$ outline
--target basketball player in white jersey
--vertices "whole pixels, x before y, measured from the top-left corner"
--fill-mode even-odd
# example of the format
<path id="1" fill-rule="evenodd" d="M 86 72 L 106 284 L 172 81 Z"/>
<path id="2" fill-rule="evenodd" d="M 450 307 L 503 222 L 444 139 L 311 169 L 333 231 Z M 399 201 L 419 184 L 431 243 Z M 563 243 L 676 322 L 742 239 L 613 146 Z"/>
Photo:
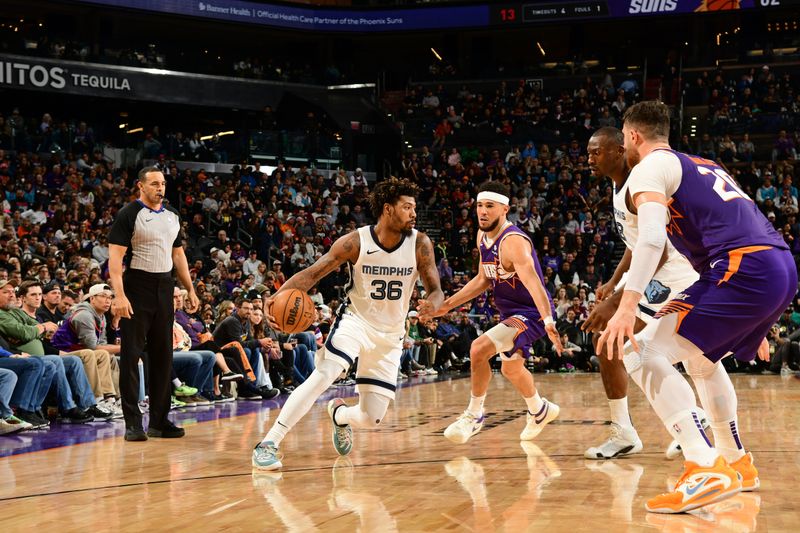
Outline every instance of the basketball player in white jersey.
<path id="1" fill-rule="evenodd" d="M 409 181 L 392 178 L 377 184 L 369 199 L 376 225 L 362 227 L 338 239 L 327 253 L 311 266 L 291 277 L 276 294 L 291 288 L 306 292 L 324 277 L 346 262 L 350 267 L 350 280 L 346 289 L 346 296 L 336 313 L 336 317 L 324 347 L 317 356 L 319 363 L 311 376 L 292 393 L 271 429 L 253 451 L 252 466 L 261 470 L 277 470 L 283 466 L 277 452 L 281 442 L 289 431 L 308 411 L 321 394 L 358 359 L 356 386 L 360 403 L 349 407 L 339 398 L 329 401 L 327 408 L 333 424 L 333 445 L 340 455 L 349 455 L 353 444 L 352 428 L 373 428 L 380 424 L 395 393 L 410 297 L 419 275 L 426 291 L 426 300 L 419 302 L 418 311 L 429 313 L 441 305 L 444 299 L 435 262 L 432 243 L 426 235 L 414 229 L 417 187 Z"/>
<path id="2" fill-rule="evenodd" d="M 589 166 L 596 177 L 610 176 L 614 184 L 613 206 L 616 229 L 626 245 L 626 250 L 611 279 L 598 289 L 596 295 L 599 303 L 581 328 L 596 333 L 603 330 L 619 304 L 625 282 L 625 275 L 630 266 L 632 250 L 635 246 L 638 238 L 637 216 L 634 212 L 627 183 L 629 172 L 625 161 L 624 138 L 619 128 L 605 127 L 595 131 L 588 143 Z M 620 358 L 609 359 L 601 352 L 599 358 L 601 375 L 611 411 L 611 436 L 599 446 L 587 448 L 584 456 L 589 459 L 605 459 L 638 453 L 643 447 L 629 415 L 627 399 L 628 374 Z M 699 277 L 686 258 L 668 243 L 657 270 L 638 305 L 635 333 L 640 333 L 647 323 L 652 322 L 656 313 L 677 294 L 696 281 Z M 667 450 L 667 456 L 672 459 L 681 452 L 675 441 Z"/>

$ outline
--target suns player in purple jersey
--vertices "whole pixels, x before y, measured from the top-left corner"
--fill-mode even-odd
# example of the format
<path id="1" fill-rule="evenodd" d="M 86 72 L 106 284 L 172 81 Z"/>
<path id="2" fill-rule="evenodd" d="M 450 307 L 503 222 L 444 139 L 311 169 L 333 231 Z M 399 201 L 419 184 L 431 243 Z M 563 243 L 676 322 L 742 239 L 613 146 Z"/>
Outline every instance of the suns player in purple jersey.
<path id="1" fill-rule="evenodd" d="M 526 425 L 520 436 L 523 441 L 534 439 L 547 424 L 558 416 L 560 407 L 539 396 L 531 374 L 523 365 L 529 349 L 536 340 L 545 335 L 551 339 L 560 355 L 562 346 L 553 318 L 555 313 L 551 297 L 544 288 L 541 268 L 529 237 L 506 219 L 510 193 L 507 186 L 493 180 L 481 186 L 476 202 L 479 225 L 478 240 L 481 256 L 480 271 L 467 285 L 450 297 L 430 316 L 420 312 L 420 320 L 444 315 L 451 309 L 471 300 L 491 288 L 502 321 L 473 342 L 470 350 L 471 372 L 471 397 L 469 405 L 462 415 L 446 429 L 444 436 L 455 443 L 465 443 L 482 428 L 485 420 L 483 406 L 491 377 L 490 359 L 499 352 L 502 362 L 502 373 L 522 395 L 527 405 Z"/>
<path id="2" fill-rule="evenodd" d="M 639 238 L 632 255 L 629 277 L 619 307 L 600 339 L 611 355 L 624 352 L 625 338 L 629 338 L 634 350 L 622 359 L 632 379 L 639 385 L 671 435 L 681 444 L 686 460 L 684 471 L 673 491 L 647 500 L 647 511 L 663 513 L 685 512 L 760 486 L 751 453 L 746 453 L 739 434 L 736 393 L 719 360 L 731 354 L 742 360 L 769 358 L 765 335 L 794 297 L 797 286 L 797 271 L 786 244 L 751 200 L 722 168 L 712 161 L 674 151 L 668 146 L 669 110 L 663 103 L 648 101 L 631 106 L 625 113 L 623 130 L 626 155 L 630 167 L 629 190 L 638 215 Z M 701 277 L 660 310 L 647 341 L 638 344 L 633 336 L 635 309 L 658 264 L 667 238 L 690 262 Z M 681 361 L 694 382 L 714 433 L 714 448 L 700 425 L 691 387 L 672 365 Z"/>

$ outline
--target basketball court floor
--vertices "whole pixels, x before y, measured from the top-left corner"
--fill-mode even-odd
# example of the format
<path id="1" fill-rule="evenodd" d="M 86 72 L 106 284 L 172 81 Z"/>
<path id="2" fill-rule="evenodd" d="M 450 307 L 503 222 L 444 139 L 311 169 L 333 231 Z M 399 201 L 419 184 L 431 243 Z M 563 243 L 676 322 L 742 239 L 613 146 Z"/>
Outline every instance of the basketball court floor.
<path id="1" fill-rule="evenodd" d="M 682 463 L 663 458 L 669 437 L 638 390 L 631 389 L 631 412 L 645 446 L 644 453 L 624 459 L 603 462 L 584 460 L 583 450 L 607 437 L 607 409 L 599 374 L 535 375 L 541 394 L 561 406 L 561 416 L 532 443 L 520 443 L 518 436 L 524 425 L 524 404 L 507 381 L 495 373 L 487 401 L 487 427 L 465 445 L 455 446 L 442 437 L 443 429 L 462 411 L 469 396 L 469 379 L 412 378 L 398 392 L 397 399 L 379 430 L 357 432 L 354 451 L 348 458 L 338 458 L 330 442 L 330 424 L 323 401 L 337 395 L 354 396 L 352 388 L 331 389 L 283 442 L 284 468 L 281 474 L 252 473 L 250 452 L 279 413 L 279 402 L 242 402 L 185 410 L 175 417 L 188 431 L 184 439 L 128 443 L 123 440 L 123 423 L 100 423 L 0 438 L 0 527 L 3 533 L 22 531 L 242 531 L 339 532 L 448 531 L 629 531 L 701 532 L 800 531 L 800 381 L 791 377 L 735 375 L 733 379 L 739 395 L 740 423 L 745 444 L 753 452 L 761 478 L 761 492 L 743 494 L 685 516 L 646 514 L 643 501 L 665 489 L 668 476 L 677 479 Z"/>

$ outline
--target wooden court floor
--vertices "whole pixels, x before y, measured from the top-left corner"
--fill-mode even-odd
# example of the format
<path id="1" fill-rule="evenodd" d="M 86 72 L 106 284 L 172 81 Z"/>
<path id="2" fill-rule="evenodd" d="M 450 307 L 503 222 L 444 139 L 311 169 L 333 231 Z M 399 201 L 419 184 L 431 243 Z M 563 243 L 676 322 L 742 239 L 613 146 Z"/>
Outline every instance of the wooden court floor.
<path id="1" fill-rule="evenodd" d="M 690 515 L 665 516 L 645 513 L 644 499 L 664 490 L 668 476 L 678 476 L 682 464 L 665 460 L 663 452 L 670 439 L 638 390 L 631 390 L 632 413 L 645 446 L 644 452 L 631 458 L 602 462 L 583 460 L 583 450 L 605 438 L 607 410 L 599 375 L 535 375 L 542 394 L 561 406 L 561 416 L 532 443 L 522 445 L 517 437 L 524 424 L 523 403 L 503 377 L 495 373 L 487 402 L 488 426 L 466 445 L 456 446 L 443 439 L 442 430 L 464 407 L 470 390 L 467 378 L 423 383 L 401 389 L 381 429 L 356 433 L 356 446 L 350 457 L 338 459 L 330 443 L 330 427 L 323 403 L 318 403 L 283 443 L 284 471 L 278 475 L 251 473 L 250 452 L 279 411 L 265 408 L 254 413 L 187 426 L 186 439 L 127 443 L 121 437 L 2 458 L 0 466 L 0 532 L 26 531 L 289 531 L 293 532 L 494 531 L 628 531 L 701 532 L 800 531 L 800 380 L 775 376 L 733 376 L 739 397 L 741 427 L 745 446 L 752 450 L 761 475 L 761 492 L 740 495 Z"/>

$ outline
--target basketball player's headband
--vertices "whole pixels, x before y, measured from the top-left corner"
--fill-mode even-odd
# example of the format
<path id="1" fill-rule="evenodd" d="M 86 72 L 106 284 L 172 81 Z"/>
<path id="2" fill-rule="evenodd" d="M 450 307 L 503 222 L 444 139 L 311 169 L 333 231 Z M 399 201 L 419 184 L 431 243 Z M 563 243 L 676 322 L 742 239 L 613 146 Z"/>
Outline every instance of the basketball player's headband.
<path id="1" fill-rule="evenodd" d="M 485 200 L 490 201 L 496 202 L 508 206 L 509 204 L 509 198 L 504 195 L 495 192 L 487 191 L 481 191 L 477 197 L 477 201 Z"/>

